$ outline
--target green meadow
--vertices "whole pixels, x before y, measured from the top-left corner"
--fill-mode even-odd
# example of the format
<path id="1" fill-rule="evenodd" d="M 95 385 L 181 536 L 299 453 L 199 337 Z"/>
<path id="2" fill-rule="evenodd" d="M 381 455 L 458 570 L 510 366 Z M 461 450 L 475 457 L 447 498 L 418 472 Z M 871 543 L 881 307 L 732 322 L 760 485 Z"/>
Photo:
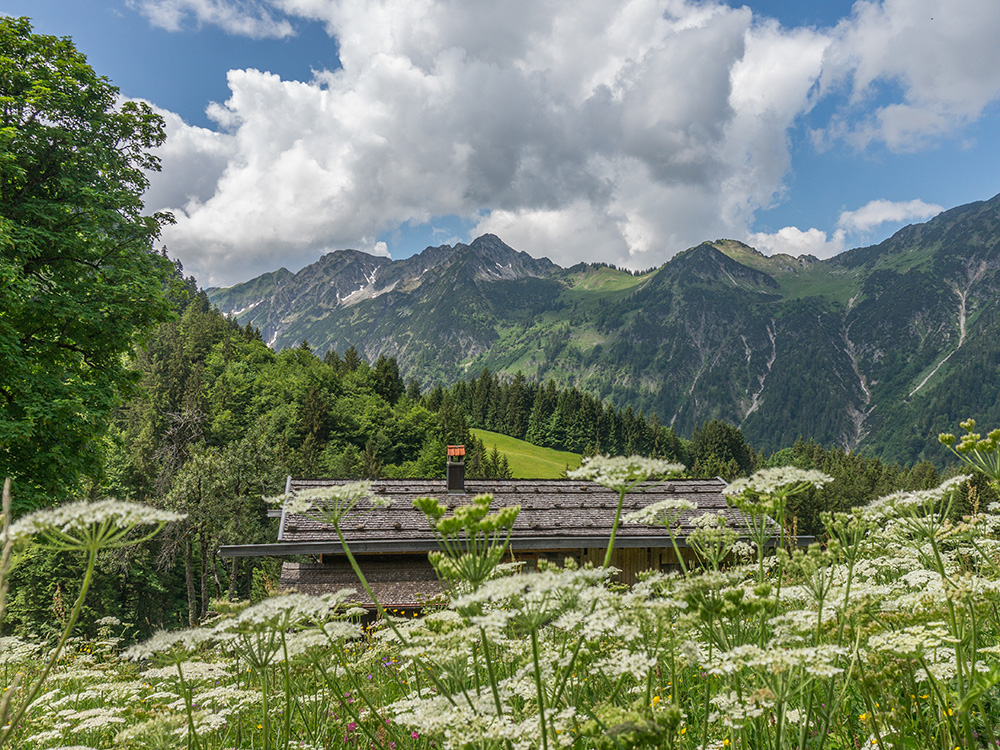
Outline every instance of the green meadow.
<path id="1" fill-rule="evenodd" d="M 497 433 L 478 429 L 471 429 L 472 434 L 483 442 L 487 451 L 491 451 L 494 447 L 507 456 L 513 478 L 531 478 L 546 479 L 562 477 L 567 469 L 571 470 L 580 466 L 581 458 L 580 454 L 540 447 L 525 441 Z"/>

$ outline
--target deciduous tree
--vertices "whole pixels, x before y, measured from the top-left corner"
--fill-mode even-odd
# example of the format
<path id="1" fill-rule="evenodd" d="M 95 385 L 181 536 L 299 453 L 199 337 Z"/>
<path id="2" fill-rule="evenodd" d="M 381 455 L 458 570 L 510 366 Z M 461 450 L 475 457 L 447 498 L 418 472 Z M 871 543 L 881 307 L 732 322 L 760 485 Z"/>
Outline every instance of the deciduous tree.
<path id="1" fill-rule="evenodd" d="M 150 247 L 169 215 L 145 215 L 141 197 L 147 185 L 147 174 L 159 166 L 152 150 L 164 141 L 164 122 L 144 103 L 122 101 L 117 88 L 94 72 L 70 39 L 34 34 L 27 18 L 0 18 L 0 374 L 0 473 L 17 479 L 19 500 L 38 505 L 46 495 L 74 490 L 82 476 L 97 470 L 100 461 L 99 438 L 120 395 L 131 392 L 137 376 L 124 361 L 139 335 L 169 316 L 170 308 L 163 286 L 173 267 L 169 261 Z"/>

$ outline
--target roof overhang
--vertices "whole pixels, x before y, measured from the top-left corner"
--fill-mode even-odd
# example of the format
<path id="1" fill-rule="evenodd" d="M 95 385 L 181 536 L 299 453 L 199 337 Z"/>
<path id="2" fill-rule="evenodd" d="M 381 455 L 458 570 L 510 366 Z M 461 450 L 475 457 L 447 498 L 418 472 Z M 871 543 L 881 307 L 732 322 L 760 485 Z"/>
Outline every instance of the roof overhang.
<path id="1" fill-rule="evenodd" d="M 345 553 L 340 542 L 319 541 L 219 546 L 216 553 L 222 557 L 256 557 L 329 554 L 340 555 Z M 507 546 L 514 551 L 555 551 L 577 549 L 606 549 L 610 537 L 589 536 L 547 537 L 540 536 L 512 538 Z M 372 540 L 348 542 L 351 554 L 415 553 L 425 553 L 438 550 L 440 546 L 433 540 Z M 616 548 L 668 548 L 672 546 L 670 538 L 662 536 L 618 536 L 615 541 Z M 805 547 L 816 540 L 811 536 L 798 536 L 793 538 L 796 547 Z M 689 547 L 685 538 L 677 538 L 676 543 L 679 548 Z M 777 540 L 773 537 L 767 546 L 776 546 Z M 749 542 L 749 538 L 741 536 L 740 541 Z"/>

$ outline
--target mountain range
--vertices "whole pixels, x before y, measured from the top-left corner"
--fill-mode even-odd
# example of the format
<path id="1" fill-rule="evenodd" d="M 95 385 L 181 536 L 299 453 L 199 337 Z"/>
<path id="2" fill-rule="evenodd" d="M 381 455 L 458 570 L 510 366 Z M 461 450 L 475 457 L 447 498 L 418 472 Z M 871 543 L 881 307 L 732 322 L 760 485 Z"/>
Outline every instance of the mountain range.
<path id="1" fill-rule="evenodd" d="M 631 405 L 689 435 L 697 424 L 716 418 L 737 424 L 756 447 L 773 451 L 803 437 L 904 462 L 941 455 L 933 437 L 970 415 L 993 426 L 1000 421 L 1000 196 L 948 210 L 923 224 L 908 226 L 877 245 L 850 250 L 825 261 L 810 256 L 764 255 L 739 241 L 717 240 L 688 249 L 653 271 L 637 274 L 598 263 L 564 267 L 510 248 L 494 235 L 483 235 L 469 244 L 443 245 L 397 261 L 352 250 L 333 251 L 295 274 L 283 268 L 230 288 L 208 290 L 210 300 L 224 312 L 258 328 L 270 346 L 283 349 L 307 341 L 315 352 L 354 346 L 371 360 L 381 354 L 397 357 L 401 372 L 424 383 L 449 382 L 482 369 L 575 385 L 620 406 Z"/>

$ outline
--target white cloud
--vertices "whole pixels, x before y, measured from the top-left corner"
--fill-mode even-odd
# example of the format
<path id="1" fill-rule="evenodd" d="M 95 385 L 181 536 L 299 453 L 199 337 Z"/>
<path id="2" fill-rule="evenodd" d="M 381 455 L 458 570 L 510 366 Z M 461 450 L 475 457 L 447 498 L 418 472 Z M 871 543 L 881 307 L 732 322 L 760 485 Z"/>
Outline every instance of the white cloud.
<path id="1" fill-rule="evenodd" d="M 878 140 L 897 152 L 920 148 L 978 118 L 986 106 L 1000 97 L 1000 46 L 995 42 L 1000 34 L 1000 4 L 994 0 L 858 0 L 851 15 L 837 26 L 825 58 L 822 84 L 825 91 L 847 86 L 851 99 L 831 125 L 816 135 L 820 143 L 842 137 L 862 148 Z"/>
<path id="2" fill-rule="evenodd" d="M 181 25 L 187 18 L 259 35 L 273 23 L 276 34 L 292 33 L 288 18 L 324 23 L 343 68 L 317 72 L 311 81 L 289 81 L 256 69 L 229 72 L 230 99 L 207 109 L 218 130 L 195 129 L 174 118 L 149 206 L 174 209 L 178 222 L 164 232 L 165 242 L 205 284 L 230 283 L 282 264 L 298 268 L 325 251 L 342 247 L 375 248 L 376 237 L 407 222 L 418 226 L 448 215 L 475 225 L 474 232 L 492 231 L 519 248 L 569 265 L 585 258 L 645 268 L 709 237 L 746 237 L 758 210 L 781 201 L 791 164 L 790 131 L 821 97 L 849 90 L 851 98 L 819 140 L 843 137 L 862 143 L 879 137 L 896 148 L 973 118 L 995 94 L 998 69 L 981 27 L 995 28 L 991 9 L 978 22 L 947 20 L 947 41 L 922 32 L 918 12 L 901 0 L 856 3 L 853 15 L 833 30 L 791 29 L 714 0 L 511 0 L 501 3 L 460 0 L 280 0 L 233 3 L 222 0 L 147 0 L 141 5 L 165 24 Z M 848 224 L 832 234 L 791 228 L 763 237 L 760 244 L 828 256 L 842 242 Z M 860 105 L 886 80 L 900 83 L 901 98 L 866 119 Z M 976 0 L 953 0 L 959 16 L 968 16 Z M 952 61 L 951 49 L 969 44 L 968 61 Z M 920 59 L 921 49 L 948 60 L 939 66 Z M 912 0 L 919 12 L 938 11 L 929 0 Z"/>
<path id="3" fill-rule="evenodd" d="M 255 38 L 284 38 L 294 34 L 294 29 L 288 19 L 276 18 L 268 7 L 270 3 L 247 0 L 236 2 L 229 0 L 130 0 L 130 5 L 138 9 L 152 25 L 170 31 L 180 31 L 188 20 L 192 19 L 199 25 L 217 25 L 228 33 Z"/>
<path id="4" fill-rule="evenodd" d="M 298 0 L 282 0 L 281 11 L 325 23 L 337 42 L 342 69 L 318 72 L 311 82 L 299 82 L 252 70 L 229 72 L 230 99 L 207 110 L 219 126 L 219 147 L 231 153 L 211 195 L 197 193 L 171 205 L 179 222 L 164 232 L 165 243 L 208 283 L 225 283 L 271 267 L 306 263 L 326 248 L 373 246 L 376 236 L 405 222 L 424 223 L 444 214 L 479 222 L 476 231 L 492 230 L 525 250 L 569 264 L 585 258 L 645 267 L 661 262 L 707 235 L 724 236 L 743 230 L 755 207 L 775 194 L 784 167 L 771 167 L 775 151 L 788 163 L 784 129 L 802 105 L 791 100 L 819 75 L 815 52 L 782 73 L 784 84 L 773 91 L 746 72 L 734 84 L 733 71 L 750 48 L 764 54 L 748 9 L 679 0 L 636 0 L 621 4 L 526 0 L 505 4 L 392 0 L 362 4 Z M 802 52 L 816 41 L 804 35 L 789 42 L 789 54 Z M 767 142 L 769 153 L 760 155 L 756 143 Z M 192 142 L 190 163 L 198 162 L 198 150 Z"/>
<path id="5" fill-rule="evenodd" d="M 926 203 L 921 200 L 916 200 L 897 202 L 879 199 L 871 201 L 857 210 L 842 212 L 836 225 L 851 232 L 865 233 L 885 223 L 900 223 L 916 220 L 927 220 L 944 210 L 942 206 Z"/>
<path id="6" fill-rule="evenodd" d="M 767 255 L 783 253 L 795 256 L 809 254 L 821 258 L 829 258 L 845 250 L 848 242 L 856 240 L 886 223 L 902 224 L 909 221 L 929 219 L 941 212 L 944 208 L 918 199 L 896 202 L 878 198 L 853 211 L 843 211 L 838 218 L 836 230 L 831 234 L 814 227 L 804 231 L 792 226 L 785 227 L 774 233 L 759 232 L 749 234 L 748 243 Z"/>
<path id="7" fill-rule="evenodd" d="M 236 152 L 235 144 L 231 138 L 206 128 L 195 127 L 187 124 L 176 114 L 151 105 L 165 121 L 167 138 L 165 144 L 157 151 L 161 162 L 161 173 L 152 176 L 151 185 L 143 199 L 148 207 L 170 207 L 192 210 L 212 197 L 218 189 L 218 182 Z"/>
<path id="8" fill-rule="evenodd" d="M 839 229 L 831 235 L 814 227 L 804 231 L 791 226 L 781 229 L 775 233 L 754 233 L 749 236 L 748 243 L 766 255 L 772 255 L 782 253 L 796 257 L 802 255 L 812 255 L 821 259 L 832 257 L 845 249 L 845 230 Z"/>

